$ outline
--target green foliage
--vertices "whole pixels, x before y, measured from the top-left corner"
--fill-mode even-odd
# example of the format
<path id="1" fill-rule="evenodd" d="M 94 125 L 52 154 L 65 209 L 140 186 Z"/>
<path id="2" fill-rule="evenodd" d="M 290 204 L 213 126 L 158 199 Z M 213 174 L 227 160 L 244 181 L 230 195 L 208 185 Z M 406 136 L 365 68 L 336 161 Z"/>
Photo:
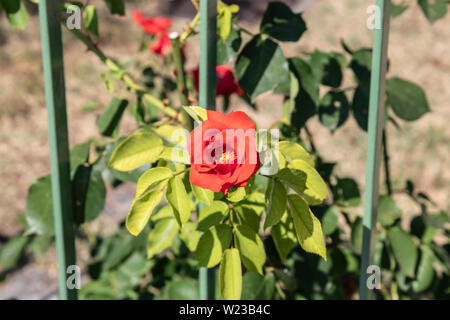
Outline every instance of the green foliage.
<path id="1" fill-rule="evenodd" d="M 23 1 L 19 0 L 0 0 L 0 9 L 3 9 L 10 24 L 14 27 L 18 29 L 24 29 L 28 22 L 29 17 L 28 12 L 25 6 Z"/>

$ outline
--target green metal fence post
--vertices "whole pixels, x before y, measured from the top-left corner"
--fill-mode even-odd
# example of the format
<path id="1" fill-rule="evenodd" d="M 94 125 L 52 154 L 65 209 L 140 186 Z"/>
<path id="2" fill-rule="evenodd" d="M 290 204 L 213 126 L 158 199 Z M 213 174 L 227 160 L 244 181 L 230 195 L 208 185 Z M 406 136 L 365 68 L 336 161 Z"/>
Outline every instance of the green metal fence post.
<path id="1" fill-rule="evenodd" d="M 216 91 L 216 28 L 217 6 L 217 0 L 200 0 L 200 53 L 199 98 L 199 102 L 200 106 L 211 110 L 215 110 Z M 215 297 L 215 269 L 201 268 L 199 272 L 200 300 L 213 300 Z"/>
<path id="2" fill-rule="evenodd" d="M 363 242 L 360 275 L 360 285 L 359 289 L 360 299 L 364 300 L 373 298 L 373 292 L 368 290 L 367 283 L 367 267 L 373 264 L 373 260 L 376 235 L 376 228 L 379 192 L 379 177 L 381 154 L 381 146 L 384 115 L 385 93 L 385 78 L 387 66 L 387 51 L 389 34 L 390 12 L 390 8 L 391 0 L 377 0 L 376 3 L 377 8 L 376 17 L 379 21 L 375 21 L 375 25 L 373 45 L 369 109 L 368 138 L 366 169 L 366 177 L 364 201 L 363 234 Z"/>
<path id="3" fill-rule="evenodd" d="M 69 154 L 64 75 L 63 50 L 62 45 L 60 19 L 61 5 L 59 1 L 53 0 L 39 0 L 39 7 L 40 25 L 46 101 L 48 113 L 48 129 L 50 148 L 51 176 L 54 216 L 54 223 L 58 264 L 59 288 L 59 299 L 77 299 L 77 289 L 67 289 L 67 267 L 75 264 L 75 253 L 74 230 L 72 219 L 72 207 Z"/>

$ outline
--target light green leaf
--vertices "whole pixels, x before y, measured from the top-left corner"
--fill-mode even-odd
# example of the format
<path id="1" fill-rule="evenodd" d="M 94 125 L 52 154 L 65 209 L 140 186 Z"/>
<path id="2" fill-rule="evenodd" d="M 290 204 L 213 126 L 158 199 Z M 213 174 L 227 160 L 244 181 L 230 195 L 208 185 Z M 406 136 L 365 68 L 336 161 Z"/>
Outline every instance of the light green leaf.
<path id="1" fill-rule="evenodd" d="M 303 160 L 309 164 L 309 165 L 314 167 L 315 163 L 314 159 L 303 147 L 296 143 L 289 141 L 281 141 L 279 144 L 279 149 L 280 151 L 288 162 L 290 162 L 297 159 Z"/>
<path id="2" fill-rule="evenodd" d="M 156 213 L 151 216 L 151 220 L 152 222 L 156 222 L 159 220 L 169 217 L 174 217 L 173 215 L 173 211 L 170 205 L 166 205 L 159 209 Z"/>
<path id="3" fill-rule="evenodd" d="M 253 230 L 249 227 L 245 225 L 237 225 L 234 230 L 234 234 L 235 242 L 236 246 L 239 250 L 242 262 L 249 271 L 258 272 L 259 274 L 263 274 L 263 266 L 266 260 L 266 255 L 265 251 L 264 246 L 258 234 Z"/>
<path id="4" fill-rule="evenodd" d="M 305 184 L 306 188 L 303 193 L 303 196 L 307 202 L 311 205 L 317 205 L 323 202 L 327 198 L 328 194 L 328 189 L 326 184 L 315 168 L 311 166 L 303 160 L 297 159 L 288 164 L 288 168 L 293 169 L 300 170 L 306 174 L 306 182 Z"/>
<path id="5" fill-rule="evenodd" d="M 83 18 L 85 29 L 91 33 L 97 36 L 99 35 L 98 26 L 98 20 L 97 11 L 94 5 L 89 5 L 87 6 L 86 6 L 83 12 Z"/>
<path id="6" fill-rule="evenodd" d="M 247 195 L 245 187 L 239 187 L 235 189 L 230 189 L 226 196 L 227 200 L 236 203 L 242 201 L 246 196 Z"/>
<path id="7" fill-rule="evenodd" d="M 211 205 L 207 205 L 202 208 L 199 215 L 198 230 L 202 231 L 206 231 L 211 227 L 222 222 L 227 216 L 229 212 L 229 207 L 225 202 L 221 201 L 214 201 Z"/>
<path id="8" fill-rule="evenodd" d="M 138 199 L 135 199 L 132 205 L 129 213 L 126 220 L 126 226 L 129 232 L 135 236 L 139 234 L 144 228 L 147 224 L 153 212 L 156 207 L 161 201 L 163 194 L 160 190 L 154 190 L 149 192 Z"/>
<path id="9" fill-rule="evenodd" d="M 289 253 L 295 247 L 297 243 L 297 239 L 294 226 L 293 221 L 290 215 L 284 215 L 279 223 L 272 227 L 271 231 L 271 235 L 274 241 L 277 250 L 282 260 L 286 260 Z"/>
<path id="10" fill-rule="evenodd" d="M 183 106 L 183 109 L 196 121 L 201 122 L 207 120 L 207 110 L 201 107 L 197 106 Z"/>
<path id="11" fill-rule="evenodd" d="M 222 262 L 220 266 L 219 273 L 219 289 L 222 299 L 227 300 L 239 300 L 241 296 L 242 288 L 242 272 L 241 263 L 239 251 L 235 248 L 225 250 Z"/>
<path id="12" fill-rule="evenodd" d="M 0 0 L 0 7 L 3 7 L 7 18 L 10 24 L 14 27 L 18 29 L 23 29 L 27 26 L 29 16 L 27 10 L 25 6 L 21 0 Z"/>
<path id="13" fill-rule="evenodd" d="M 214 192 L 210 190 L 199 187 L 195 185 L 191 184 L 191 187 L 194 195 L 198 201 L 202 202 L 207 206 L 211 206 L 213 202 L 214 198 Z"/>
<path id="14" fill-rule="evenodd" d="M 314 215 L 304 200 L 300 196 L 292 194 L 288 196 L 289 211 L 293 220 L 298 240 L 303 249 L 308 252 L 317 254 L 326 260 L 326 250 L 324 237 L 320 222 Z"/>
<path id="15" fill-rule="evenodd" d="M 264 225 L 264 229 L 275 225 L 279 222 L 286 210 L 287 198 L 287 193 L 285 188 L 283 184 L 277 180 L 272 180 L 269 184 L 267 197 L 266 198 L 268 202 L 266 211 L 267 213 L 266 219 Z"/>
<path id="16" fill-rule="evenodd" d="M 136 198 L 138 198 L 147 192 L 155 188 L 162 182 L 168 179 L 173 176 L 173 172 L 169 168 L 165 167 L 155 167 L 150 169 L 141 175 L 137 183 L 136 192 Z"/>
<path id="17" fill-rule="evenodd" d="M 400 118 L 407 121 L 414 121 L 420 118 L 421 116 L 430 111 L 429 105 L 425 93 L 421 87 L 411 82 L 398 78 L 391 78 L 386 81 L 386 90 L 387 100 L 396 115 Z"/>
<path id="18" fill-rule="evenodd" d="M 206 267 L 210 268 L 215 266 L 221 261 L 222 257 L 224 251 L 229 248 L 232 238 L 232 233 L 231 228 L 227 225 L 223 224 L 221 225 L 217 225 L 212 227 L 203 234 L 200 239 L 198 243 L 195 255 L 201 267 Z"/>
<path id="19" fill-rule="evenodd" d="M 161 152 L 164 148 L 162 141 L 157 135 L 151 132 L 136 132 L 125 139 L 114 151 L 108 165 L 111 168 L 121 171 L 128 171 L 133 170 L 147 163 L 152 163 L 158 160 Z"/>
<path id="20" fill-rule="evenodd" d="M 418 256 L 418 251 L 416 246 L 411 235 L 406 232 L 399 227 L 396 226 L 389 229 L 387 233 L 388 239 L 393 251 L 395 258 L 399 264 L 400 268 L 400 272 L 404 275 L 411 277 L 414 277 L 416 264 Z"/>
<path id="21" fill-rule="evenodd" d="M 180 239 L 185 243 L 187 248 L 192 252 L 195 252 L 200 236 L 200 232 L 197 231 L 194 223 L 190 221 L 189 221 L 184 224 L 184 225 L 180 233 Z"/>
<path id="22" fill-rule="evenodd" d="M 190 164 L 190 157 L 188 152 L 184 149 L 177 147 L 165 147 L 163 151 L 161 152 L 160 157 L 162 159 L 177 163 L 188 164 Z"/>
<path id="23" fill-rule="evenodd" d="M 169 180 L 168 185 L 166 192 L 166 199 L 173 209 L 174 215 L 180 227 L 189 220 L 191 212 L 191 199 L 187 193 L 181 176 L 177 175 Z"/>
<path id="24" fill-rule="evenodd" d="M 170 247 L 178 231 L 178 227 L 177 223 L 175 219 L 170 217 L 171 218 L 165 218 L 160 220 L 155 224 L 154 228 L 150 231 L 147 243 L 147 254 L 148 258 L 152 258 L 155 255 Z"/>

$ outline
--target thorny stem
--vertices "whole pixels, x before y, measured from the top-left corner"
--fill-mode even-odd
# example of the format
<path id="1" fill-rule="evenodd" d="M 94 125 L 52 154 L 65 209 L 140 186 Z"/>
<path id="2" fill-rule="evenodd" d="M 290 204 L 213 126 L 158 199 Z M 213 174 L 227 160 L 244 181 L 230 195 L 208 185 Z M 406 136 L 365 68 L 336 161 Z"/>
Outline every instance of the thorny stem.
<path id="1" fill-rule="evenodd" d="M 385 182 L 387 190 L 388 195 L 392 195 L 392 185 L 390 175 L 390 171 L 389 162 L 390 158 L 388 152 L 387 139 L 386 128 L 384 128 L 382 132 L 383 155 L 384 162 L 385 178 Z"/>
<path id="2" fill-rule="evenodd" d="M 317 153 L 317 150 L 313 141 L 313 138 L 311 133 L 305 123 L 304 128 L 306 133 L 310 144 L 311 150 L 314 152 L 312 153 Z"/>
<path id="3" fill-rule="evenodd" d="M 182 123 L 183 123 L 182 119 L 178 118 L 179 114 L 178 111 L 166 105 L 164 102 L 148 93 L 143 87 L 136 83 L 136 81 L 126 72 L 124 72 L 121 77 L 122 81 L 133 90 L 137 92 L 143 93 L 142 97 L 158 109 L 160 110 L 168 116 Z M 78 30 L 74 29 L 70 30 L 77 38 L 87 46 L 88 50 L 93 52 L 100 60 L 108 66 L 110 70 L 116 71 L 121 69 L 119 65 L 111 59 L 106 56 L 90 38 Z M 64 22 L 63 24 L 65 27 L 66 25 Z"/>
<path id="4" fill-rule="evenodd" d="M 190 36 L 195 33 L 195 29 L 199 21 L 200 15 L 197 11 L 197 13 L 196 15 L 189 25 L 186 31 L 181 35 L 180 39 L 180 43 L 183 44 L 189 36 Z"/>

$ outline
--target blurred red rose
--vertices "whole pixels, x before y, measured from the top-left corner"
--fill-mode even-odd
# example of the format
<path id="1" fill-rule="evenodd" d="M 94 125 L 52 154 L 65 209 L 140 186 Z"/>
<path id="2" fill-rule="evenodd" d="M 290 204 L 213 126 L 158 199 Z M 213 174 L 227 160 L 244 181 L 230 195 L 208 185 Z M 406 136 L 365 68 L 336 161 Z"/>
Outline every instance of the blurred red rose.
<path id="1" fill-rule="evenodd" d="M 141 26 L 144 31 L 150 34 L 155 35 L 159 35 L 166 32 L 168 28 L 170 28 L 172 21 L 171 19 L 162 17 L 144 17 L 141 11 L 137 10 L 133 14 L 134 21 Z"/>
<path id="2" fill-rule="evenodd" d="M 216 77 L 217 81 L 216 88 L 216 96 L 225 95 L 230 95 L 234 93 L 240 95 L 244 94 L 242 90 L 239 86 L 237 82 L 231 69 L 226 65 L 216 66 Z M 194 70 L 193 69 L 192 73 L 194 81 L 194 84 L 197 90 L 199 90 L 199 70 L 198 68 Z"/>
<path id="3" fill-rule="evenodd" d="M 232 112 L 227 115 L 214 111 L 207 110 L 207 119 L 190 132 L 188 149 L 190 154 L 191 162 L 191 168 L 190 179 L 191 183 L 197 186 L 217 192 L 222 191 L 225 195 L 232 186 L 239 187 L 245 187 L 248 181 L 260 169 L 260 162 L 259 155 L 256 148 L 255 132 L 256 128 L 255 123 L 242 111 Z"/>
<path id="4" fill-rule="evenodd" d="M 158 41 L 153 44 L 149 45 L 149 49 L 155 53 L 163 57 L 164 57 L 169 53 L 171 48 L 171 44 L 169 36 L 166 32 L 158 39 Z"/>

